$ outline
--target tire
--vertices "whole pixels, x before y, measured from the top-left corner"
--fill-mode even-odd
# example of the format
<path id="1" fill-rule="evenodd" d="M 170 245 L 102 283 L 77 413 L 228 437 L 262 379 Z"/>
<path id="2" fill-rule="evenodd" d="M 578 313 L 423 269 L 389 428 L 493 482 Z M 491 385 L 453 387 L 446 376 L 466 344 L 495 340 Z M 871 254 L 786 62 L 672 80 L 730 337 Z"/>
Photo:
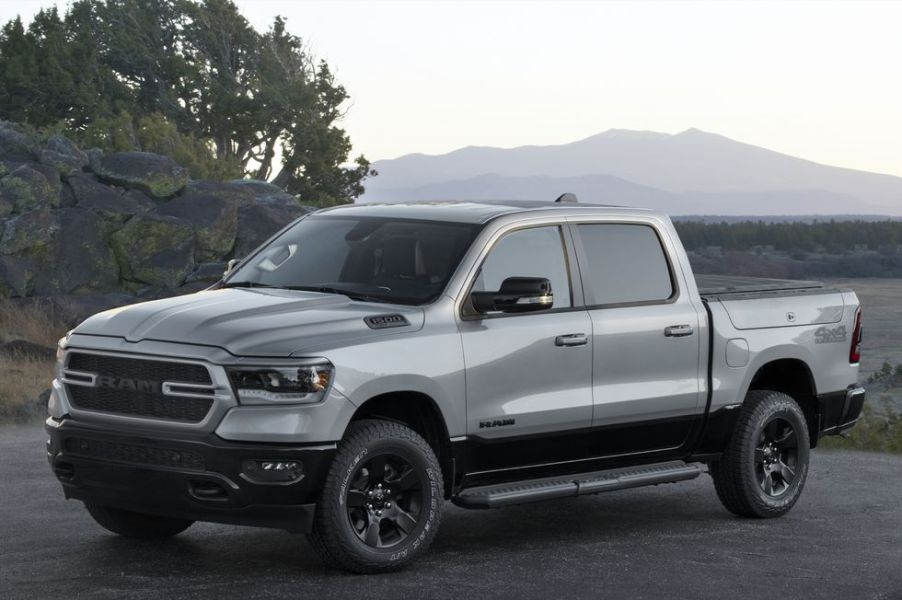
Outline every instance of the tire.
<path id="1" fill-rule="evenodd" d="M 784 515 L 796 504 L 808 476 L 810 444 L 807 422 L 800 408 L 793 398 L 783 393 L 763 390 L 755 390 L 749 392 L 739 414 L 732 436 L 721 459 L 710 465 L 710 471 L 719 499 L 727 510 L 738 516 L 756 518 L 772 518 Z"/>
<path id="2" fill-rule="evenodd" d="M 145 539 L 165 539 L 176 535 L 182 532 L 192 525 L 194 521 L 151 515 L 129 511 L 86 502 L 86 509 L 96 522 L 109 531 L 128 538 Z"/>
<path id="3" fill-rule="evenodd" d="M 439 529 L 444 501 L 442 471 L 433 450 L 421 436 L 411 429 L 396 422 L 377 420 L 362 420 L 351 424 L 330 467 L 315 514 L 313 529 L 308 538 L 327 565 L 358 573 L 375 573 L 396 570 L 405 566 L 427 551 Z"/>

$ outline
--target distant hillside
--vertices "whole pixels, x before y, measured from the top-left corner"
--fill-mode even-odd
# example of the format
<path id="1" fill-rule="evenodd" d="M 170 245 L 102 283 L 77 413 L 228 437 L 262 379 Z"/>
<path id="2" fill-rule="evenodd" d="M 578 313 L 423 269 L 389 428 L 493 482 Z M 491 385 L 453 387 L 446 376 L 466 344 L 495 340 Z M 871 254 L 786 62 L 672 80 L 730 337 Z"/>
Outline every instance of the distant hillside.
<path id="1" fill-rule="evenodd" d="M 511 177 L 494 174 L 487 174 L 461 180 L 427 184 L 406 188 L 386 188 L 368 187 L 365 202 L 395 202 L 425 200 L 486 200 L 509 199 L 544 201 L 552 200 L 561 194 L 561 190 L 575 193 L 581 200 L 604 204 L 635 204 L 650 207 L 667 206 L 677 201 L 679 196 L 657 189 L 641 185 L 611 175 L 589 175 L 577 177 L 547 177 L 533 176 Z"/>
<path id="2" fill-rule="evenodd" d="M 676 214 L 697 213 L 720 214 L 883 214 L 902 215 L 902 178 L 823 165 L 728 139 L 722 136 L 693 129 L 674 135 L 650 132 L 612 130 L 570 144 L 511 148 L 467 147 L 440 156 L 414 154 L 373 163 L 380 176 L 370 180 L 361 202 L 448 199 L 530 198 L 545 199 L 566 191 L 576 192 L 583 201 L 616 204 L 641 204 Z"/>

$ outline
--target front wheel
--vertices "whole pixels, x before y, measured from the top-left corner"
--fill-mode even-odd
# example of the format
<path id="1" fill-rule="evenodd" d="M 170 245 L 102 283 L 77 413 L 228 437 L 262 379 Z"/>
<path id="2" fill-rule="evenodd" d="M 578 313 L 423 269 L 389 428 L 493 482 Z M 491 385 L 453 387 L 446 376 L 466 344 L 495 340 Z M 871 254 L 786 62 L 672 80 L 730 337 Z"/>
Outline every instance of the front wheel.
<path id="1" fill-rule="evenodd" d="M 809 464 L 810 442 L 806 420 L 797 403 L 789 396 L 780 392 L 757 390 L 749 392 L 742 408 L 730 441 L 721 459 L 709 466 L 718 496 L 722 503 L 730 512 L 742 517 L 768 518 L 781 516 L 789 511 L 799 498 L 807 478 Z"/>
<path id="2" fill-rule="evenodd" d="M 361 420 L 351 425 L 329 470 L 317 508 L 310 540 L 327 564 L 358 573 L 374 573 L 398 569 L 425 552 L 431 544 L 438 530 L 444 501 L 442 472 L 433 450 L 423 438 L 410 428 L 395 422 L 376 420 Z"/>

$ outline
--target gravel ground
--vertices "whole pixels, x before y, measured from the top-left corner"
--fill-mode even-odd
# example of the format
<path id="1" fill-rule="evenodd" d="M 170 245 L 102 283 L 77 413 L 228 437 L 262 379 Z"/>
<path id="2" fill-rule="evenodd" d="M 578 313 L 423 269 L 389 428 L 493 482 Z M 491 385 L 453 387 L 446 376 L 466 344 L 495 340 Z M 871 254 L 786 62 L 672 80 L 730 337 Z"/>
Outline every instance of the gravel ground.
<path id="1" fill-rule="evenodd" d="M 43 457 L 43 434 L 39 427 L 0 427 L 0 599 L 88 598 L 356 598 L 619 598 L 830 598 L 902 600 L 902 457 L 835 451 L 814 451 L 810 478 L 799 505 L 785 518 L 763 521 L 736 519 L 721 508 L 707 475 L 691 482 L 487 511 L 466 511 L 447 504 L 442 528 L 430 554 L 402 573 L 376 576 L 356 576 L 325 569 L 302 538 L 280 531 L 202 524 L 169 541 L 139 543 L 115 537 L 94 524 L 79 502 L 65 500 Z"/>

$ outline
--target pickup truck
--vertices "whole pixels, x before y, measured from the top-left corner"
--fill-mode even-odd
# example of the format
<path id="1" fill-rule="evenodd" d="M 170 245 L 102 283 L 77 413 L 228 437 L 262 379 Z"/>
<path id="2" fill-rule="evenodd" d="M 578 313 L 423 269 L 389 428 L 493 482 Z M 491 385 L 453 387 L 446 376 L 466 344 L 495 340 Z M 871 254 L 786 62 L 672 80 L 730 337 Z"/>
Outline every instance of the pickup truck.
<path id="1" fill-rule="evenodd" d="M 67 498 L 79 499 L 101 527 L 130 538 L 159 538 L 177 535 L 197 520 L 270 527 L 306 534 L 328 565 L 363 573 L 398 569 L 426 551 L 438 532 L 446 500 L 466 509 L 492 508 L 693 479 L 707 471 L 726 510 L 741 517 L 766 518 L 784 515 L 798 501 L 808 475 L 810 451 L 823 436 L 846 432 L 859 417 L 866 394 L 858 385 L 862 314 L 855 293 L 810 282 L 695 276 L 670 219 L 654 211 L 580 204 L 565 197 L 554 203 L 422 203 L 342 206 L 313 212 L 292 223 L 227 271 L 222 280 L 203 292 L 112 309 L 89 318 L 61 339 L 49 406 L 47 456 Z"/>

